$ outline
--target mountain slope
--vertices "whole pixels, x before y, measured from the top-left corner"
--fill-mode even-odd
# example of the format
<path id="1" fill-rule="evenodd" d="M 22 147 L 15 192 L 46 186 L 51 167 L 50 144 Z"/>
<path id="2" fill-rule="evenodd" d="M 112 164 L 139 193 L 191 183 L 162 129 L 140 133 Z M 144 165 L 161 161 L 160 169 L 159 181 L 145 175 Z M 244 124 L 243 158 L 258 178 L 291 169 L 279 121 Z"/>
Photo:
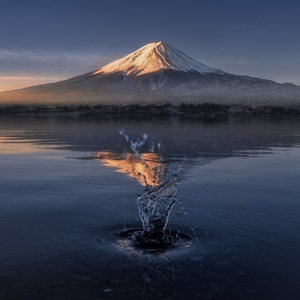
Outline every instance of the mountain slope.
<path id="1" fill-rule="evenodd" d="M 0 103 L 59 104 L 113 104 L 124 105 L 136 103 L 140 104 L 147 103 L 160 104 L 168 102 L 173 104 L 213 102 L 219 103 L 261 105 L 269 104 L 280 105 L 300 103 L 300 87 L 290 84 L 279 84 L 269 80 L 230 74 L 203 64 L 193 59 L 166 43 L 159 42 L 157 43 L 150 43 L 129 54 L 94 71 L 66 80 L 50 84 L 36 86 L 18 90 L 0 93 Z"/>

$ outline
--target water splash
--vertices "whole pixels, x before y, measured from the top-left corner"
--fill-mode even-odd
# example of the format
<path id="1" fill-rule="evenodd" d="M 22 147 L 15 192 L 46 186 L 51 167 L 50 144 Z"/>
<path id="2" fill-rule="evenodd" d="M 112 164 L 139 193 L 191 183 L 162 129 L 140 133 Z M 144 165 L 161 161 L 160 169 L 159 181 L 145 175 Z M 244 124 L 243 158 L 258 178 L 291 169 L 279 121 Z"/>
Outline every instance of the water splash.
<path id="1" fill-rule="evenodd" d="M 167 225 L 168 220 L 171 210 L 174 205 L 176 201 L 176 197 L 177 187 L 174 179 L 164 183 L 157 187 L 147 187 L 145 191 L 141 196 L 137 196 L 137 199 L 140 217 L 142 222 L 143 228 L 144 233 L 150 236 L 159 234 L 165 230 Z"/>
<path id="2" fill-rule="evenodd" d="M 127 142 L 130 142 L 132 151 L 138 156 L 139 154 L 138 149 L 145 145 L 148 140 L 148 136 L 147 133 L 144 133 L 142 137 L 142 139 L 138 139 L 138 138 L 135 140 L 130 139 L 128 135 L 126 133 L 124 128 L 123 128 L 119 130 L 119 134 L 124 137 Z"/>
<path id="3" fill-rule="evenodd" d="M 136 200 L 138 205 L 139 214 L 142 224 L 142 229 L 135 229 L 125 230 L 116 234 L 117 238 L 115 245 L 122 250 L 128 250 L 132 252 L 138 248 L 143 251 L 160 252 L 172 248 L 190 248 L 193 242 L 193 238 L 188 235 L 175 231 L 166 230 L 171 211 L 176 202 L 181 202 L 176 198 L 177 190 L 177 182 L 182 169 L 181 165 L 174 163 L 165 163 L 164 167 L 154 168 L 150 172 L 156 175 L 152 178 L 156 178 L 155 182 L 148 182 L 147 176 L 144 176 L 145 185 L 146 187 L 142 195 L 137 196 Z M 143 133 L 142 138 L 131 139 L 124 129 L 120 129 L 119 134 L 124 137 L 125 141 L 131 144 L 131 148 L 135 155 L 135 159 L 142 165 L 148 163 L 143 160 L 143 154 L 138 153 L 142 147 L 149 146 L 148 153 L 153 153 L 155 149 L 160 150 L 161 143 L 149 143 L 149 137 L 147 133 Z"/>
<path id="4" fill-rule="evenodd" d="M 161 248 L 161 249 L 174 246 L 178 237 L 171 232 L 167 233 L 166 229 L 170 213 L 176 201 L 176 193 L 177 191 L 176 180 L 173 178 L 156 187 L 147 187 L 143 194 L 136 199 L 138 203 L 139 213 L 142 223 L 143 230 L 135 232 L 132 237 L 137 245 L 144 248 Z"/>

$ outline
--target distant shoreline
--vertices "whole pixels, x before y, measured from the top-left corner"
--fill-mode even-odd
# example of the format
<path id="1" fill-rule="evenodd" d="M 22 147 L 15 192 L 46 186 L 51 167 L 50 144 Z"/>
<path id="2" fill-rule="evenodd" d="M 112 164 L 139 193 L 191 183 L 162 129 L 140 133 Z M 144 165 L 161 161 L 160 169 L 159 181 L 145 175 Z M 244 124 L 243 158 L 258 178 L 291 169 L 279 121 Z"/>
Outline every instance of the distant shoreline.
<path id="1" fill-rule="evenodd" d="M 281 116 L 300 116 L 300 106 L 258 106 L 254 107 L 243 105 L 227 105 L 211 103 L 195 104 L 183 104 L 176 106 L 171 104 L 155 105 L 142 105 L 136 104 L 124 106 L 112 105 L 59 105 L 55 106 L 43 105 L 0 105 L 0 115 L 43 115 L 47 114 L 56 115 L 66 114 L 70 115 L 89 116 L 106 116 L 110 115 L 115 116 L 176 116 L 184 118 L 199 118 L 204 117 L 219 118 L 227 116 L 236 115 L 253 116 L 258 115 Z"/>

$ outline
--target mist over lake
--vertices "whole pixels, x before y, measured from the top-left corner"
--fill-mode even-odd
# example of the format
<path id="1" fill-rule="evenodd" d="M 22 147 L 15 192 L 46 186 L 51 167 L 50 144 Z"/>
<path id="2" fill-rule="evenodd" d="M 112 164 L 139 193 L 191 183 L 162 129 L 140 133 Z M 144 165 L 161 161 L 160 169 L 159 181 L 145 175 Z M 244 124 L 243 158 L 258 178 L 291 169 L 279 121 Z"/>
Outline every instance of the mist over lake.
<path id="1" fill-rule="evenodd" d="M 226 299 L 299 299 L 300 254 L 300 204 L 299 200 L 300 156 L 300 120 L 295 118 L 247 117 L 231 117 L 221 120 L 182 120 L 176 117 L 160 118 L 99 117 L 87 118 L 69 115 L 21 116 L 4 116 L 0 117 L 0 241 L 0 298 L 9 299 Z M 168 174 L 176 175 L 176 200 L 169 214 L 166 230 L 190 237 L 189 241 L 158 251 L 149 251 L 134 246 L 125 238 L 121 238 L 115 233 L 143 228 L 136 197 L 144 193 L 148 185 L 154 190 Z"/>

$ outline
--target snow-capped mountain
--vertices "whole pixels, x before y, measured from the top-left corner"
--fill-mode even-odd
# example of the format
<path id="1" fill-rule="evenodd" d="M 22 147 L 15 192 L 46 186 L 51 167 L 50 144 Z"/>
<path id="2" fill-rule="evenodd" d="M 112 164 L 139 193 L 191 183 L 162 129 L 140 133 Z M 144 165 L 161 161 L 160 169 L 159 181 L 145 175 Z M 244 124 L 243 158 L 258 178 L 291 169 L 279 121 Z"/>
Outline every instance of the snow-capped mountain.
<path id="1" fill-rule="evenodd" d="M 137 76 L 164 70 L 173 70 L 186 72 L 191 71 L 199 72 L 201 74 L 213 73 L 220 74 L 224 74 L 224 72 L 207 66 L 193 59 L 166 43 L 160 41 L 156 43 L 150 43 L 131 53 L 95 71 L 93 74 L 104 74 L 122 72 L 126 76 L 133 75 Z"/>
<path id="2" fill-rule="evenodd" d="M 0 93 L 0 104 L 25 104 L 112 104 L 121 105 L 150 103 L 155 104 L 171 103 L 176 105 L 182 103 L 196 103 L 211 102 L 224 104 L 271 105 L 300 104 L 300 87 L 292 84 L 280 84 L 269 80 L 231 74 L 205 65 L 191 58 L 182 52 L 164 42 L 158 42 L 148 44 L 127 55 L 91 72 L 79 76 L 55 83 L 36 86 L 18 90 Z"/>

